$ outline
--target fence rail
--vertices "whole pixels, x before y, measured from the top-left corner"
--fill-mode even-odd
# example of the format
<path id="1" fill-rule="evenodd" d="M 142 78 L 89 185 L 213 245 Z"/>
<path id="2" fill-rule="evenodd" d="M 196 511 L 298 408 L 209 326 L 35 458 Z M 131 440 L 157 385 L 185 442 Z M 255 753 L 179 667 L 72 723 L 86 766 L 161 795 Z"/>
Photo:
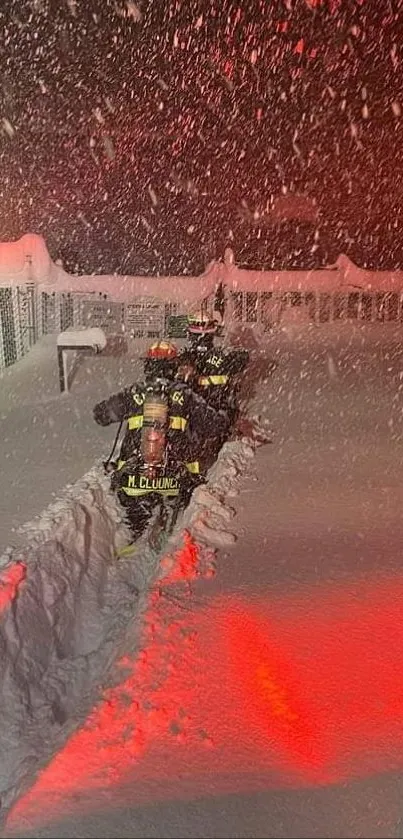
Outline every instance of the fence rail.
<path id="1" fill-rule="evenodd" d="M 292 309 L 302 309 L 307 320 L 320 324 L 332 322 L 358 321 L 364 323 L 403 323 L 403 292 L 383 292 L 346 291 L 322 292 L 311 290 L 307 291 L 274 292 L 270 291 L 256 292 L 247 292 L 239 291 L 230 293 L 230 305 L 232 318 L 237 321 L 260 324 L 265 329 L 270 330 L 272 326 L 280 322 L 285 313 Z"/>
<path id="2" fill-rule="evenodd" d="M 139 299 L 126 304 L 108 299 L 106 295 L 94 293 L 77 293 L 39 292 L 33 282 L 22 286 L 0 287 L 0 370 L 10 366 L 24 356 L 41 336 L 79 327 L 100 327 L 108 334 L 126 334 L 133 337 L 158 338 L 166 334 L 169 319 L 177 313 L 177 304 L 169 304 L 153 299 Z"/>

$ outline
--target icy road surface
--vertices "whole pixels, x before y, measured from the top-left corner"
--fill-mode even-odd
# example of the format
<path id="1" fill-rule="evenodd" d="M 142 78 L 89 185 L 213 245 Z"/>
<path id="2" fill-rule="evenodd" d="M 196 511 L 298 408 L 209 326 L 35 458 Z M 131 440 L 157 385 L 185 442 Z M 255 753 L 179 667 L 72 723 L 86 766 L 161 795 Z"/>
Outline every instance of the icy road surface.
<path id="1" fill-rule="evenodd" d="M 199 575 L 195 575 L 198 559 L 193 549 L 167 578 L 160 592 L 151 593 L 142 654 L 135 656 L 129 648 L 119 663 L 117 682 L 84 726 L 56 757 L 10 816 L 6 835 L 25 837 L 322 837 L 399 837 L 403 803 L 403 568 L 402 410 L 403 352 L 399 341 L 367 330 L 365 344 L 358 333 L 325 331 L 325 339 L 287 340 L 286 335 L 275 338 L 269 352 L 277 352 L 278 370 L 262 389 L 259 400 L 274 429 L 273 444 L 260 449 L 234 500 L 238 540 L 234 547 L 218 555 L 216 570 L 201 561 Z"/>

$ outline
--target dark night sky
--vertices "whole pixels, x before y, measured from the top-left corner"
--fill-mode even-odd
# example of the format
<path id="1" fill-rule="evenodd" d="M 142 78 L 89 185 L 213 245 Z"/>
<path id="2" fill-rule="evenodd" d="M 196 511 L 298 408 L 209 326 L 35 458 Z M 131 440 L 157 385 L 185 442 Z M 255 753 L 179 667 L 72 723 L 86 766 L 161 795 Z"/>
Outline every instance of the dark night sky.
<path id="1" fill-rule="evenodd" d="M 360 265 L 403 268 L 402 196 L 403 166 L 402 118 L 403 110 L 403 0 L 175 0 L 9 0 L 2 0 L 0 16 L 1 47 L 0 174 L 0 240 L 16 238 L 28 231 L 42 233 L 54 258 L 60 257 L 69 270 L 130 273 L 195 273 L 231 242 L 240 263 L 260 267 L 314 267 L 334 260 L 342 250 Z M 318 215 L 315 222 L 269 221 L 268 211 L 277 196 L 287 193 L 292 211 L 294 194 L 317 201 Z"/>

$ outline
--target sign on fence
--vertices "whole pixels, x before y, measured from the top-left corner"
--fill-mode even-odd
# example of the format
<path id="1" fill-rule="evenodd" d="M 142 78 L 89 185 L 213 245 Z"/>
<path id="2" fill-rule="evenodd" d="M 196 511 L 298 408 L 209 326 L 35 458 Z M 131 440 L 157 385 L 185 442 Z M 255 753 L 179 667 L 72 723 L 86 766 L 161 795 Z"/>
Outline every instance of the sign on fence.
<path id="1" fill-rule="evenodd" d="M 124 315 L 124 304 L 117 302 L 113 302 L 106 300 L 81 300 L 81 322 L 83 326 L 91 328 L 98 327 L 103 329 L 109 333 L 119 334 L 122 332 Z"/>
<path id="2" fill-rule="evenodd" d="M 186 338 L 188 322 L 188 315 L 170 315 L 167 320 L 167 337 L 174 338 Z"/>
<path id="3" fill-rule="evenodd" d="M 127 304 L 125 314 L 125 330 L 130 336 L 141 338 L 145 337 L 154 338 L 162 337 L 164 333 L 165 313 L 165 303 L 151 299 L 146 299 Z"/>

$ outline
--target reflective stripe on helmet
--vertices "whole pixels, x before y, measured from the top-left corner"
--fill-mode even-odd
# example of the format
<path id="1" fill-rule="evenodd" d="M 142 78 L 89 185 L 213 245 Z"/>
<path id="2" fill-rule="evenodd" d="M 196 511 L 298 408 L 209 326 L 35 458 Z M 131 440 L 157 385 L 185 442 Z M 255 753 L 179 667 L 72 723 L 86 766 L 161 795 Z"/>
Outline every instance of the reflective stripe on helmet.
<path id="1" fill-rule="evenodd" d="M 198 312 L 189 314 L 188 319 L 188 332 L 195 334 L 214 334 L 217 330 L 217 324 L 212 314 L 202 310 Z"/>

